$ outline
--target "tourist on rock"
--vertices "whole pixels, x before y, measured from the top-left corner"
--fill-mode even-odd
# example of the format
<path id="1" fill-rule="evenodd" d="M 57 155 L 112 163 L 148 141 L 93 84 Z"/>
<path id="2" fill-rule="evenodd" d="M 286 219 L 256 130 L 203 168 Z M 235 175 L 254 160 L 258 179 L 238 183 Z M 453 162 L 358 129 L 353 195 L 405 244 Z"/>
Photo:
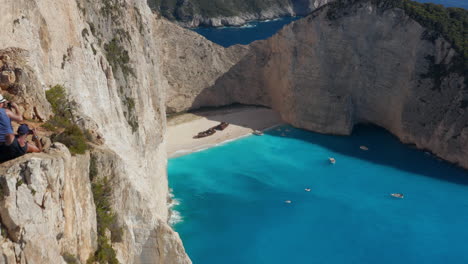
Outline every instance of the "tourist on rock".
<path id="1" fill-rule="evenodd" d="M 22 116 L 18 108 L 17 104 L 12 102 L 8 102 L 1 94 L 0 96 L 0 145 L 4 144 L 6 140 L 6 135 L 11 134 L 9 135 L 13 135 L 13 129 L 11 123 L 12 120 L 16 122 L 22 122 L 23 120 Z M 14 112 L 11 110 L 14 109 Z"/>
<path id="2" fill-rule="evenodd" d="M 12 134 L 7 134 L 5 143 L 2 145 L 0 145 L 0 162 L 2 162 L 10 160 L 31 152 L 42 152 L 42 146 L 38 137 L 36 134 L 35 130 L 31 130 L 26 124 L 21 124 L 18 129 L 16 136 Z M 30 144 L 25 140 L 29 134 L 33 134 L 32 138 L 35 144 Z"/>

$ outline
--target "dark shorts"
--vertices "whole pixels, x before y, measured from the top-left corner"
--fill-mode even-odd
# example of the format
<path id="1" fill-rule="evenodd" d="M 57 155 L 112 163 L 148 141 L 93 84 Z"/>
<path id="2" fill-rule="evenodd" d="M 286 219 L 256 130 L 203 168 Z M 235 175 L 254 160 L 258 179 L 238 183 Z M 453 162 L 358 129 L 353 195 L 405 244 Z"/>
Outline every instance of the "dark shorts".
<path id="1" fill-rule="evenodd" d="M 4 162 L 21 156 L 27 153 L 27 142 L 24 147 L 21 147 L 17 139 L 17 137 L 16 136 L 14 140 L 11 145 L 7 145 L 4 143 L 0 143 L 0 162 Z"/>

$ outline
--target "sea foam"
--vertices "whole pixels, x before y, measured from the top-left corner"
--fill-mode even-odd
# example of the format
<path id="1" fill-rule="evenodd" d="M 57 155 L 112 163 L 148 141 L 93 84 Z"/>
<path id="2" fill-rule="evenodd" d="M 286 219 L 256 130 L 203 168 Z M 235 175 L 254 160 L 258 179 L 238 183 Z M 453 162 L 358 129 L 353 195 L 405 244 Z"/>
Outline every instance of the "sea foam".
<path id="1" fill-rule="evenodd" d="M 170 211 L 169 224 L 172 226 L 183 221 L 183 219 L 180 213 L 176 210 L 173 208 L 175 207 L 179 205 L 180 205 L 180 200 L 175 198 L 174 197 L 173 191 L 170 187 L 169 192 L 170 202 L 168 203 L 168 207 Z"/>

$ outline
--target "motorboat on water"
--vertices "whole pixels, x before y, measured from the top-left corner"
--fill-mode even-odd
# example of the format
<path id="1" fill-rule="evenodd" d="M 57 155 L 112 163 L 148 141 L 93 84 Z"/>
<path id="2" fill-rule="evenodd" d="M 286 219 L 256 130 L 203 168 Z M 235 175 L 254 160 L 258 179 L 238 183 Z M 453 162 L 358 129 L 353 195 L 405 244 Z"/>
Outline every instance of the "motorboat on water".
<path id="1" fill-rule="evenodd" d="M 331 164 L 335 164 L 336 162 L 336 161 L 332 156 L 331 158 L 330 156 L 329 161 Z"/>
<path id="2" fill-rule="evenodd" d="M 400 198 L 400 199 L 404 198 L 404 195 L 401 193 L 391 193 L 390 195 L 396 198 Z"/>
<path id="3" fill-rule="evenodd" d="M 265 134 L 261 131 L 259 130 L 255 130 L 251 133 L 258 136 L 261 136 Z"/>
<path id="4" fill-rule="evenodd" d="M 366 151 L 368 151 L 369 150 L 367 146 L 362 145 L 361 147 L 360 145 L 360 149 Z"/>

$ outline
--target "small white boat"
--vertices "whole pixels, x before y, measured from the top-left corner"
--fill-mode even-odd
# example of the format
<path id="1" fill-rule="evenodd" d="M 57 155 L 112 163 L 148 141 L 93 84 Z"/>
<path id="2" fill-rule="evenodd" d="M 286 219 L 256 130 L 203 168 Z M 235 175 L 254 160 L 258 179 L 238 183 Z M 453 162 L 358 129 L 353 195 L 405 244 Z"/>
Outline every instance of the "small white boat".
<path id="1" fill-rule="evenodd" d="M 367 146 L 362 145 L 361 147 L 360 145 L 360 149 L 366 151 L 368 151 L 369 150 Z"/>
<path id="2" fill-rule="evenodd" d="M 335 164 L 336 162 L 336 161 L 332 156 L 331 158 L 330 156 L 329 161 L 331 164 Z"/>
<path id="3" fill-rule="evenodd" d="M 255 130 L 251 133 L 258 136 L 261 136 L 265 134 L 261 131 L 259 130 Z"/>
<path id="4" fill-rule="evenodd" d="M 310 192 L 312 190 L 309 188 L 305 188 L 306 193 L 307 192 Z"/>
<path id="5" fill-rule="evenodd" d="M 391 193 L 390 195 L 396 198 L 398 198 L 403 199 L 404 197 L 405 196 L 401 193 Z"/>
<path id="6" fill-rule="evenodd" d="M 293 202 L 291 200 L 287 200 L 286 199 L 285 203 L 289 204 Z"/>

